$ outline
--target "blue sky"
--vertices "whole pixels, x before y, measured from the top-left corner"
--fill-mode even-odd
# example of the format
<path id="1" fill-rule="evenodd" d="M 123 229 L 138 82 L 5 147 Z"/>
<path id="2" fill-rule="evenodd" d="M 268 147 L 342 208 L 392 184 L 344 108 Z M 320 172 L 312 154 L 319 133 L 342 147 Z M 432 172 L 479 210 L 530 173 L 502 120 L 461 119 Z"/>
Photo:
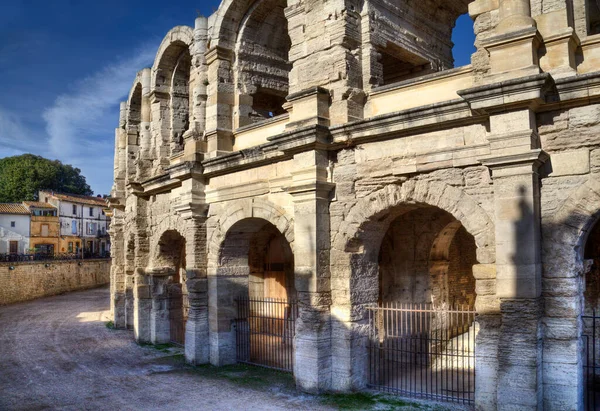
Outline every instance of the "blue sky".
<path id="1" fill-rule="evenodd" d="M 137 71 L 152 64 L 158 46 L 168 30 L 177 25 L 193 25 L 197 14 L 210 15 L 218 6 L 219 0 L 179 0 L 170 4 L 155 0 L 13 0 L 4 2 L 0 16 L 0 77 L 4 81 L 0 98 L 0 158 L 29 152 L 79 167 L 96 194 L 108 194 L 112 185 L 113 173 L 114 131 L 118 123 L 119 102 L 126 98 Z M 468 18 L 459 20 L 453 41 L 461 46 L 455 49 L 456 66 L 468 64 L 473 43 L 472 22 Z"/>

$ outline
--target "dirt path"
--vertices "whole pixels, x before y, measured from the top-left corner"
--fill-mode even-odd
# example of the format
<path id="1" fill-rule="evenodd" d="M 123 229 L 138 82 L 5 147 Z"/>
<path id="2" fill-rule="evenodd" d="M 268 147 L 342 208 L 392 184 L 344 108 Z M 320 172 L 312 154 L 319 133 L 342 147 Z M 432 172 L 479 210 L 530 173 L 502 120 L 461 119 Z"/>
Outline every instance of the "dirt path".
<path id="1" fill-rule="evenodd" d="M 104 288 L 52 297 L 24 303 L 0 307 L 0 410 L 37 409 L 142 410 L 164 409 L 241 410 L 326 409 L 317 398 L 296 393 L 273 386 L 257 389 L 242 386 L 220 378 L 204 378 L 179 362 L 165 361 L 169 354 L 135 344 L 131 332 L 107 329 L 109 290 Z"/>

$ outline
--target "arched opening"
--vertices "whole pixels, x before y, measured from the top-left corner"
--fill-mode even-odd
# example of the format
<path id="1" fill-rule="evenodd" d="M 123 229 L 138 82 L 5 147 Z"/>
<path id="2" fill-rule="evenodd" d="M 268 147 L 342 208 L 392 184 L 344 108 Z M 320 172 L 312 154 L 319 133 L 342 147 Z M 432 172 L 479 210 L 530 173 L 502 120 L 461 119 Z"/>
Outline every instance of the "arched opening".
<path id="1" fill-rule="evenodd" d="M 370 326 L 369 359 L 369 385 L 374 388 L 416 397 L 473 404 L 475 399 L 475 341 L 477 333 L 475 322 L 475 304 L 476 296 L 473 266 L 477 264 L 477 247 L 474 239 L 456 218 L 447 212 L 433 206 L 401 206 L 389 211 L 363 233 L 370 243 L 365 245 L 363 260 L 375 259 L 377 268 L 367 270 L 378 277 L 376 299 L 368 310 Z"/>
<path id="2" fill-rule="evenodd" d="M 289 74 L 291 67 L 289 60 L 289 54 L 291 42 L 288 32 L 288 23 L 284 13 L 286 5 L 286 0 L 261 0 L 250 7 L 241 23 L 236 44 L 236 53 L 235 70 L 237 89 L 237 127 L 248 125 L 286 113 L 283 107 L 289 91 Z"/>
<path id="3" fill-rule="evenodd" d="M 142 102 L 142 85 L 138 82 L 135 86 L 130 96 L 128 108 L 127 119 L 127 128 L 134 127 L 139 128 L 141 120 Z"/>
<path id="4" fill-rule="evenodd" d="M 158 252 L 155 262 L 155 266 L 167 273 L 168 277 L 164 286 L 169 322 L 169 342 L 176 344 L 183 345 L 185 336 L 185 325 L 189 308 L 188 292 L 186 286 L 186 263 L 185 240 L 176 230 L 167 230 L 161 237 L 158 243 Z"/>
<path id="5" fill-rule="evenodd" d="M 217 276 L 221 278 L 219 288 L 221 298 L 228 297 L 235 308 L 235 312 L 222 303 L 218 308 L 220 317 L 235 321 L 235 329 L 236 361 L 258 365 L 289 371 L 293 370 L 293 349 L 294 325 L 297 314 L 294 278 L 294 264 L 292 250 L 285 236 L 272 224 L 259 218 L 249 218 L 236 223 L 229 229 L 221 246 Z"/>
<path id="6" fill-rule="evenodd" d="M 582 340 L 584 352 L 583 359 L 583 368 L 585 384 L 584 393 L 584 403 L 589 410 L 600 408 L 600 388 L 597 383 L 600 366 L 600 222 L 596 222 L 588 235 L 584 251 L 584 258 L 587 265 L 585 275 L 585 286 L 584 290 L 582 323 L 583 327 L 582 332 Z"/>
<path id="7" fill-rule="evenodd" d="M 455 2 L 439 1 L 428 1 L 418 5 L 414 3 L 402 2 L 392 4 L 388 2 L 385 6 L 376 2 L 369 2 L 369 18 L 370 32 L 367 37 L 373 49 L 369 83 L 378 86 L 388 85 L 455 67 L 455 59 L 453 55 L 454 41 L 461 51 L 460 58 L 456 60 L 457 66 L 468 64 L 466 56 L 474 42 L 468 37 L 469 21 L 471 34 L 473 31 L 473 23 L 467 13 L 470 0 L 463 0 Z"/>
<path id="8" fill-rule="evenodd" d="M 155 79 L 155 87 L 159 106 L 152 109 L 160 119 L 160 139 L 156 142 L 158 147 L 165 147 L 159 150 L 160 158 L 176 155 L 182 152 L 184 144 L 183 136 L 189 127 L 189 108 L 191 104 L 190 81 L 191 59 L 189 46 L 182 41 L 178 40 L 170 44 L 163 53 L 156 68 Z"/>

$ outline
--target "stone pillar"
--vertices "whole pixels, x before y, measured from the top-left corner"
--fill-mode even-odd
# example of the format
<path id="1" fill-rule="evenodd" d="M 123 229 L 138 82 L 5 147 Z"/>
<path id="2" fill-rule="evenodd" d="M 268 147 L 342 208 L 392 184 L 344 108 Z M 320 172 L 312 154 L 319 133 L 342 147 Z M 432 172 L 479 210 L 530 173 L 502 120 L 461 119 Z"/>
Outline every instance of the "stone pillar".
<path id="1" fill-rule="evenodd" d="M 150 313 L 152 306 L 152 301 L 150 297 L 150 286 L 148 283 L 148 278 L 144 273 L 143 269 L 138 268 L 136 271 L 133 291 L 134 299 L 134 335 L 137 342 L 142 343 L 151 343 Z"/>
<path id="2" fill-rule="evenodd" d="M 329 264 L 330 241 L 329 194 L 333 184 L 327 182 L 328 157 L 326 151 L 311 151 L 295 155 L 292 187 L 287 188 L 294 198 L 294 244 L 295 284 L 299 305 L 299 316 L 296 327 L 294 375 L 298 388 L 308 392 L 320 392 L 330 389 L 332 374 L 331 351 L 331 321 L 330 316 L 331 294 Z"/>
<path id="3" fill-rule="evenodd" d="M 490 72 L 488 76 L 488 82 L 500 81 L 511 78 L 538 74 L 540 73 L 538 52 L 542 39 L 536 28 L 536 21 L 531 17 L 530 0 L 500 0 L 499 5 L 500 22 L 495 29 L 495 34 L 481 42 L 490 55 Z"/>
<path id="4" fill-rule="evenodd" d="M 540 66 L 544 72 L 548 72 L 552 74 L 554 78 L 572 76 L 577 74 L 577 64 L 576 51 L 580 44 L 580 40 L 575 31 L 572 17 L 569 2 L 565 0 L 561 0 L 553 3 L 549 10 L 543 10 L 543 13 L 535 16 L 537 27 L 544 41 L 545 53 L 540 58 Z"/>
<path id="5" fill-rule="evenodd" d="M 289 91 L 291 95 L 316 87 L 326 87 L 331 93 L 330 111 L 329 117 L 332 125 L 343 124 L 363 118 L 365 95 L 362 88 L 361 37 L 361 16 L 356 2 L 349 0 L 331 0 L 326 2 L 312 4 L 308 8 L 303 1 L 291 5 L 285 10 L 291 42 L 289 57 L 290 62 L 293 66 L 289 76 Z"/>
<path id="6" fill-rule="evenodd" d="M 500 22 L 497 27 L 497 30 L 505 33 L 529 27 L 535 27 L 535 21 L 532 19 L 531 14 L 530 0 L 499 0 L 499 14 Z"/>
<path id="7" fill-rule="evenodd" d="M 208 19 L 205 17 L 199 17 L 195 19 L 194 42 L 191 48 L 192 65 L 190 76 L 190 91 L 192 94 L 190 113 L 189 129 L 183 135 L 185 144 L 184 151 L 185 161 L 194 161 L 199 159 L 198 154 L 206 152 L 206 145 L 204 141 L 204 133 L 206 129 L 207 87 L 209 83 L 208 78 L 208 67 L 206 61 L 206 56 L 208 37 Z"/>
<path id="8" fill-rule="evenodd" d="M 149 284 L 151 296 L 150 327 L 150 341 L 154 344 L 161 344 L 170 342 L 170 310 L 169 287 L 172 285 L 171 276 L 175 274 L 173 269 L 164 267 L 162 268 L 153 268 L 145 271 L 149 273 Z"/>
<path id="9" fill-rule="evenodd" d="M 187 225 L 185 233 L 186 243 L 187 282 L 186 282 L 190 307 L 189 308 L 185 339 L 185 353 L 186 361 L 192 364 L 204 364 L 209 362 L 210 353 L 208 319 L 208 287 L 206 257 L 207 253 L 206 246 L 206 217 L 192 217 L 186 220 Z"/>
<path id="10" fill-rule="evenodd" d="M 113 245 L 111 252 L 112 256 L 110 289 L 111 293 L 110 308 L 111 310 L 113 323 L 116 328 L 125 328 L 126 324 L 125 315 L 125 274 L 124 245 L 122 215 L 115 213 L 110 227 L 111 235 L 111 242 Z"/>
<path id="11" fill-rule="evenodd" d="M 529 108 L 495 115 L 490 116 L 491 133 L 490 137 L 491 155 L 481 161 L 491 169 L 494 185 L 495 208 L 496 278 L 496 295 L 500 300 L 501 321 L 498 348 L 497 406 L 499 410 L 517 409 L 526 410 L 538 410 L 542 404 L 543 386 L 541 376 L 542 371 L 541 294 L 541 272 L 540 187 L 538 169 L 545 159 L 545 154 L 540 150 L 534 113 Z"/>
<path id="12" fill-rule="evenodd" d="M 124 308 L 125 314 L 125 321 L 124 328 L 129 329 L 133 329 L 134 325 L 134 297 L 133 293 L 134 285 L 134 276 L 128 273 L 125 277 L 125 304 Z"/>
<path id="13" fill-rule="evenodd" d="M 208 65 L 207 80 L 207 90 L 208 98 L 206 106 L 206 122 L 207 154 L 209 158 L 215 157 L 224 152 L 231 152 L 233 148 L 232 120 L 233 112 L 233 105 L 235 90 L 231 69 L 233 57 L 233 51 L 220 47 L 215 47 L 207 51 L 206 56 L 206 64 Z"/>
<path id="14" fill-rule="evenodd" d="M 154 157 L 152 151 L 151 114 L 150 99 L 149 95 L 150 91 L 151 73 L 150 69 L 146 68 L 142 70 L 142 91 L 141 114 L 141 121 L 139 127 L 139 153 L 135 179 L 138 183 L 151 176 L 152 163 Z"/>

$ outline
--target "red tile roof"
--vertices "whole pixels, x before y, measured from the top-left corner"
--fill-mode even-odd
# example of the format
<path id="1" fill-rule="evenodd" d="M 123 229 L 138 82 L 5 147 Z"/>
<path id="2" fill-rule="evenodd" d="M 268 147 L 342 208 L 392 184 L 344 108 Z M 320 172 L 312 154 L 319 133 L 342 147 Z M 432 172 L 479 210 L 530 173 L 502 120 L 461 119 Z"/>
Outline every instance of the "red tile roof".
<path id="1" fill-rule="evenodd" d="M 53 193 L 50 191 L 40 191 L 40 193 L 46 193 L 49 197 L 53 197 L 59 200 L 81 204 L 86 204 L 93 205 L 101 207 L 108 207 L 107 204 L 106 199 L 98 197 L 77 195 L 71 194 Z"/>
<path id="2" fill-rule="evenodd" d="M 30 215 L 30 212 L 27 207 L 20 203 L 0 203 L 0 214 L 11 214 L 26 215 Z"/>
<path id="3" fill-rule="evenodd" d="M 55 209 L 57 208 L 48 203 L 35 201 L 26 201 L 22 203 L 27 207 L 42 208 L 51 209 Z"/>

